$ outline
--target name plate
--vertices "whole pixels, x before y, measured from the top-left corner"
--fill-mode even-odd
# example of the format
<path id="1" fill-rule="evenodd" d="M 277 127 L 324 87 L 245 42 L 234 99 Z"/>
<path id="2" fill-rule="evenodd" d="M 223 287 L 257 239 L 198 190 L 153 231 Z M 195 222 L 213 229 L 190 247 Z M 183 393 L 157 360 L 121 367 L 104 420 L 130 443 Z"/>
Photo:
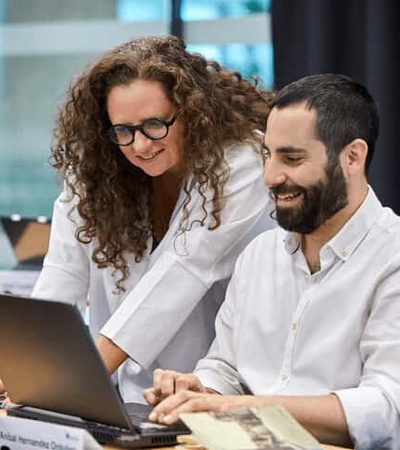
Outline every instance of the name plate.
<path id="1" fill-rule="evenodd" d="M 99 450 L 103 447 L 84 429 L 64 426 L 32 420 L 5 416 L 0 416 L 0 450 Z"/>

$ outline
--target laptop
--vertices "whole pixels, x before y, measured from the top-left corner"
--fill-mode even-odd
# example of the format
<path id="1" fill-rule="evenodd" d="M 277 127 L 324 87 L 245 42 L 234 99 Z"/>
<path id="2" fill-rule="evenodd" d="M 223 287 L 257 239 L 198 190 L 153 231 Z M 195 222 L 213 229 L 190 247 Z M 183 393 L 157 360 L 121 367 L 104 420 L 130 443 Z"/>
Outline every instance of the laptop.
<path id="1" fill-rule="evenodd" d="M 50 234 L 50 222 L 45 216 L 31 217 L 24 217 L 17 214 L 7 216 L 0 216 L 0 222 L 4 232 L 10 243 L 17 263 L 13 270 L 35 270 L 40 271 L 42 267 L 44 257 L 47 253 Z"/>
<path id="2" fill-rule="evenodd" d="M 147 405 L 132 403 L 123 403 L 104 365 L 86 325 L 76 306 L 59 302 L 34 299 L 27 297 L 0 294 L 1 325 L 0 330 L 0 377 L 3 381 L 13 405 L 7 408 L 8 415 L 85 428 L 101 443 L 133 448 L 176 445 L 178 435 L 189 434 L 190 430 L 181 421 L 171 427 L 147 422 L 147 417 L 151 408 Z"/>

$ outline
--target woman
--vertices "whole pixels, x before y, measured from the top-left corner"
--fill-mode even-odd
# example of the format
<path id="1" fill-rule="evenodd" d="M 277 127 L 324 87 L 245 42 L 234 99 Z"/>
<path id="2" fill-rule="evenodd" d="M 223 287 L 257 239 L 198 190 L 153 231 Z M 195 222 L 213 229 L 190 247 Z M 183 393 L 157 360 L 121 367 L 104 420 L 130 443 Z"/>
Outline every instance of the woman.
<path id="1" fill-rule="evenodd" d="M 260 141 L 258 130 L 264 129 L 272 95 L 202 56 L 188 53 L 183 42 L 176 37 L 134 39 L 107 53 L 72 83 L 57 119 L 52 147 L 52 164 L 60 173 L 65 185 L 64 191 L 55 204 L 49 250 L 32 296 L 78 303 L 82 311 L 90 304 L 89 325 L 100 353 L 110 374 L 118 369 L 118 385 L 124 401 L 142 401 L 142 391 L 152 385 L 152 371 L 157 367 L 190 371 L 207 350 L 214 335 L 213 323 L 237 255 L 254 236 L 273 224 L 269 217 L 268 195 L 262 181 L 262 161 L 256 151 Z"/>

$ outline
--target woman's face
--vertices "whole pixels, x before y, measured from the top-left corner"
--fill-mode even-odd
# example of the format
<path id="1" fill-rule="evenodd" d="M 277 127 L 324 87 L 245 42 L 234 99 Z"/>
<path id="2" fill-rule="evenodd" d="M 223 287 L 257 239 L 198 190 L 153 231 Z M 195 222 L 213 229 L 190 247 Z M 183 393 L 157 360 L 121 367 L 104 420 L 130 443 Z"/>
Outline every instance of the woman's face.
<path id="1" fill-rule="evenodd" d="M 160 82 L 137 79 L 127 85 L 114 86 L 107 97 L 107 109 L 109 118 L 113 126 L 117 125 L 126 125 L 130 126 L 145 125 L 144 130 L 153 136 L 160 137 L 160 131 L 156 126 L 158 122 L 150 119 L 161 119 L 168 123 L 175 117 L 176 111 L 175 107 L 165 94 Z M 155 177 L 168 172 L 179 176 L 183 142 L 183 125 L 177 120 L 168 127 L 168 134 L 160 140 L 153 140 L 144 134 L 138 128 L 134 132 L 134 141 L 128 145 L 118 145 L 121 151 L 129 161 L 150 176 Z M 122 127 L 119 134 L 123 137 L 127 130 Z M 164 129 L 161 124 L 161 131 Z"/>

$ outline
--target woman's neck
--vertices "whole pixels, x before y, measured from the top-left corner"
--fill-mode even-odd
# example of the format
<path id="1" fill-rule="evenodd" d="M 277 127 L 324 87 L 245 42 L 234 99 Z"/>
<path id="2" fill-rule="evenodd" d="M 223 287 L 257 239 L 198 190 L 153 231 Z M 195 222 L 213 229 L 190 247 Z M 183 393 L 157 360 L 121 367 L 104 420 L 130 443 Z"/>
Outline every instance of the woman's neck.
<path id="1" fill-rule="evenodd" d="M 152 178 L 153 190 L 153 236 L 157 241 L 161 241 L 168 229 L 170 220 L 180 193 L 181 183 L 179 179 L 173 175 L 168 173 Z"/>

